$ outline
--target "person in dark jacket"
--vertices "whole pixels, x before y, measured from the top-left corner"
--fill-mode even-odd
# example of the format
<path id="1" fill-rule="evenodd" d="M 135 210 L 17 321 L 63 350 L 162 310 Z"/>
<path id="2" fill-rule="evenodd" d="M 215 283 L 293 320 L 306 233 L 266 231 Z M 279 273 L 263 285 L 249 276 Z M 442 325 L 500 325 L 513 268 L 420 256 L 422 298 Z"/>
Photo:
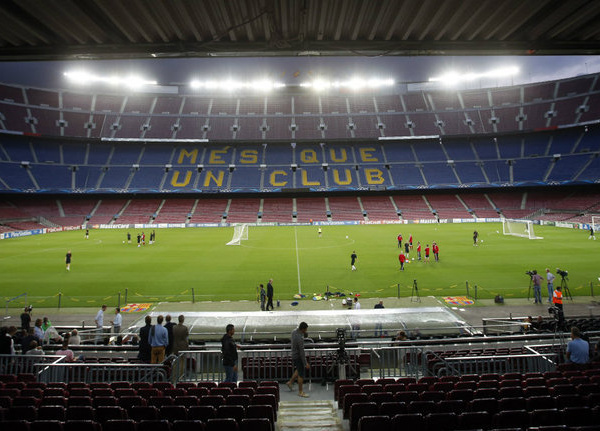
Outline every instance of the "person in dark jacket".
<path id="1" fill-rule="evenodd" d="M 151 359 L 151 347 L 148 340 L 151 327 L 151 317 L 146 315 L 145 320 L 145 326 L 140 329 L 140 337 L 138 351 L 138 358 L 144 362 L 149 363 Z"/>
<path id="2" fill-rule="evenodd" d="M 166 324 L 164 325 L 167 330 L 168 336 L 168 344 L 166 350 L 166 356 L 168 356 L 172 353 L 173 349 L 173 343 L 174 339 L 173 334 L 173 328 L 176 324 L 171 321 L 172 319 L 170 315 L 166 315 L 165 320 L 166 320 Z"/>
<path id="3" fill-rule="evenodd" d="M 273 279 L 270 279 L 267 285 L 267 300 L 266 311 L 269 311 L 269 306 L 271 311 L 274 309 L 273 302 L 274 291 L 273 284 Z"/>
<path id="4" fill-rule="evenodd" d="M 225 371 L 225 382 L 232 382 L 237 383 L 238 372 L 237 364 L 238 358 L 237 347 L 233 339 L 233 336 L 235 332 L 235 328 L 233 324 L 228 324 L 226 327 L 226 334 L 221 338 L 223 364 Z"/>

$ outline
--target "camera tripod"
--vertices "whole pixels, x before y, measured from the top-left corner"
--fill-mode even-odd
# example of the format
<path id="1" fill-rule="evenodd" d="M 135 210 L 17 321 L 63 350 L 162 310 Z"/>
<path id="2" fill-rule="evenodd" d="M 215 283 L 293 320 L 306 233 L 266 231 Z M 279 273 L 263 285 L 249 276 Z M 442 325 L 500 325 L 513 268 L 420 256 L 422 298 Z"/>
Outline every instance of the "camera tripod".
<path id="1" fill-rule="evenodd" d="M 529 301 L 531 298 L 531 292 L 533 285 L 533 280 L 531 276 L 529 276 L 529 284 L 527 300 Z"/>
<path id="2" fill-rule="evenodd" d="M 421 302 L 421 300 L 418 289 L 417 281 L 415 278 L 413 281 L 413 285 L 411 295 L 411 302 Z"/>
<path id="3" fill-rule="evenodd" d="M 560 286 L 564 296 L 566 296 L 564 297 L 571 300 L 573 299 L 567 283 L 568 279 L 568 277 L 564 276 L 562 276 Z"/>

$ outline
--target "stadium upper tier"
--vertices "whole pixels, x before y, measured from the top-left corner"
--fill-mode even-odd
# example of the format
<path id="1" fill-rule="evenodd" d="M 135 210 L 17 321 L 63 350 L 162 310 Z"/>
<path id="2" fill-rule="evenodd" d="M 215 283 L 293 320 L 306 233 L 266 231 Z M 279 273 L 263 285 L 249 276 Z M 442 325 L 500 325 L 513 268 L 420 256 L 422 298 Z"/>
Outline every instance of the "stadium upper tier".
<path id="1" fill-rule="evenodd" d="M 600 125 L 588 125 L 551 131 L 487 136 L 457 137 L 387 141 L 360 141 L 308 143 L 175 143 L 107 142 L 90 139 L 69 139 L 0 135 L 0 191 L 73 193 L 78 192 L 243 192 L 389 190 L 553 185 L 598 183 L 600 176 Z"/>
<path id="2" fill-rule="evenodd" d="M 600 120 L 600 73 L 568 79 L 509 87 L 476 90 L 414 91 L 397 94 L 355 94 L 321 95 L 314 93 L 256 96 L 219 96 L 80 93 L 75 91 L 38 89 L 9 85 L 0 85 L 0 130 L 56 136 L 99 138 L 150 139 L 208 139 L 212 141 L 241 141 L 361 139 L 396 136 L 459 135 L 535 130 Z"/>

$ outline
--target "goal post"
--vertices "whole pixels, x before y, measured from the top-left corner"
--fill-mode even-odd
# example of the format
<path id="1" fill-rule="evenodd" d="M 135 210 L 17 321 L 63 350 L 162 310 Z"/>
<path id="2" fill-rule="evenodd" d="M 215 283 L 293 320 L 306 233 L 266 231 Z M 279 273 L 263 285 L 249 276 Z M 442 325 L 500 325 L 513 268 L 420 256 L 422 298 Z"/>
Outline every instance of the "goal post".
<path id="1" fill-rule="evenodd" d="M 593 215 L 592 217 L 591 224 L 592 229 L 593 227 L 594 232 L 597 232 L 600 228 L 600 215 Z"/>
<path id="2" fill-rule="evenodd" d="M 522 220 L 510 219 L 502 218 L 503 228 L 503 234 L 508 235 L 517 236 L 530 239 L 543 239 L 543 237 L 536 236 L 534 230 L 534 223 L 530 220 Z"/>
<path id="3" fill-rule="evenodd" d="M 234 232 L 232 240 L 227 243 L 226 245 L 240 245 L 242 240 L 248 240 L 248 225 L 246 224 L 238 224 L 234 226 Z"/>

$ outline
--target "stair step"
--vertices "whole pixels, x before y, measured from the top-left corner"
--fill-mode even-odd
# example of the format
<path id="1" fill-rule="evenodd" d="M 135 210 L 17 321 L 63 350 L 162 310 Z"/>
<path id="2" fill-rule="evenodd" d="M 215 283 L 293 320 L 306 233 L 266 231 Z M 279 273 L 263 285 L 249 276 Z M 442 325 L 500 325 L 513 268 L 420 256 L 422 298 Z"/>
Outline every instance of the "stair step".
<path id="1" fill-rule="evenodd" d="M 320 400 L 305 400 L 307 401 L 283 402 L 280 403 L 278 413 L 278 430 L 282 431 L 287 430 L 300 431 L 304 430 L 308 431 L 325 430 L 343 430 L 342 425 L 333 402 Z"/>

